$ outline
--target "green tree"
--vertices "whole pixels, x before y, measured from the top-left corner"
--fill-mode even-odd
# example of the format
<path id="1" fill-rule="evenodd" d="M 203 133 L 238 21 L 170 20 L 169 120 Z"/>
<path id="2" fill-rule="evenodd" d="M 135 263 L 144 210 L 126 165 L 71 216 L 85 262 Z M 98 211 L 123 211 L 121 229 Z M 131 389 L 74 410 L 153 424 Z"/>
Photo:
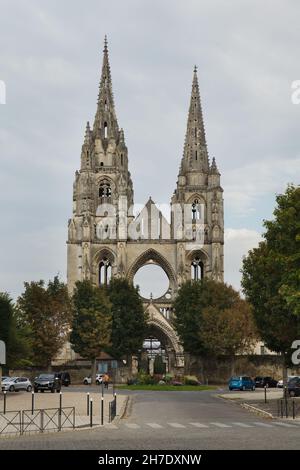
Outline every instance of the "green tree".
<path id="1" fill-rule="evenodd" d="M 232 287 L 225 284 L 208 279 L 204 279 L 199 281 L 188 281 L 182 286 L 174 303 L 175 315 L 174 322 L 174 326 L 184 346 L 185 351 L 195 355 L 202 355 L 207 353 L 207 346 L 201 333 L 204 323 L 204 313 L 205 309 L 210 308 L 216 311 L 230 309 L 240 300 L 239 295 Z"/>
<path id="2" fill-rule="evenodd" d="M 111 314 L 111 306 L 106 289 L 93 286 L 90 281 L 76 282 L 75 289 L 73 295 L 73 317 L 72 330 L 70 340 L 74 351 L 78 353 L 84 358 L 92 361 L 92 380 L 94 380 L 96 373 L 96 362 L 99 355 L 111 345 L 111 327 L 112 323 Z"/>
<path id="3" fill-rule="evenodd" d="M 231 357 L 232 369 L 232 374 L 234 374 L 234 358 L 236 354 L 251 352 L 258 338 L 255 324 L 251 305 L 243 299 L 237 298 L 231 307 L 223 309 L 216 306 L 212 306 L 208 307 L 203 310 L 203 323 L 199 332 L 199 336 L 202 344 L 207 355 L 218 357 L 225 355 Z"/>
<path id="4" fill-rule="evenodd" d="M 258 247 L 250 251 L 243 261 L 242 274 L 242 286 L 247 298 L 252 304 L 254 308 L 254 315 L 259 333 L 268 348 L 282 354 L 283 360 L 284 379 L 286 379 L 286 367 L 290 365 L 291 349 L 292 341 L 300 338 L 300 195 L 300 188 L 290 185 L 284 194 L 278 195 L 276 199 L 277 205 L 274 211 L 274 218 L 270 221 L 263 221 L 266 229 L 263 240 Z"/>
<path id="5" fill-rule="evenodd" d="M 52 282 L 51 280 L 45 288 L 44 281 L 25 283 L 25 292 L 19 297 L 17 305 L 18 313 L 18 322 L 26 328 L 30 335 L 34 364 L 50 368 L 52 360 L 58 353 L 68 338 L 72 313 L 71 303 L 65 283 L 60 282 L 57 275 Z"/>
<path id="6" fill-rule="evenodd" d="M 135 287 L 125 279 L 112 279 L 109 285 L 108 290 L 110 301 L 112 305 L 112 339 L 111 354 L 118 359 L 125 356 L 129 362 L 132 355 L 137 353 L 142 347 L 147 329 L 147 317 L 137 288 Z"/>
<path id="7" fill-rule="evenodd" d="M 7 363 L 5 368 L 8 369 L 10 368 L 21 367 L 25 365 L 31 365 L 30 356 L 30 341 L 28 340 L 26 328 L 19 324 L 18 319 L 17 311 L 10 296 L 6 293 L 0 293 L 0 339 L 6 343 Z"/>

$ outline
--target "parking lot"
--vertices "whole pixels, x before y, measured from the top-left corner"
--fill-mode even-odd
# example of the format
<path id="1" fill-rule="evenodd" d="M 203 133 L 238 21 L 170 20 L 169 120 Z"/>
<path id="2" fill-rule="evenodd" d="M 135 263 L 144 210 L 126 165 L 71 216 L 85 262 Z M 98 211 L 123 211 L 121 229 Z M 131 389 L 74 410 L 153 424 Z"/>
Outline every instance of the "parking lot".
<path id="1" fill-rule="evenodd" d="M 76 426 L 80 426 L 89 425 L 90 419 L 87 412 L 88 402 L 93 404 L 92 408 L 93 412 L 93 425 L 100 424 L 101 399 L 102 393 L 102 387 L 98 386 L 72 386 L 68 387 L 63 387 L 61 397 L 62 403 L 62 407 L 75 407 L 76 422 Z M 34 398 L 34 410 L 42 409 L 59 408 L 60 404 L 60 394 L 47 392 L 31 394 L 33 392 L 18 391 L 20 392 L 6 392 L 6 412 L 12 411 L 31 410 L 32 404 L 32 398 Z M 109 389 L 104 391 L 104 420 L 107 424 L 109 417 L 109 404 L 113 399 L 113 389 L 111 385 Z M 126 399 L 126 395 L 117 395 L 117 415 L 123 406 Z M 4 412 L 4 396 L 2 392 L 0 395 L 0 413 Z"/>

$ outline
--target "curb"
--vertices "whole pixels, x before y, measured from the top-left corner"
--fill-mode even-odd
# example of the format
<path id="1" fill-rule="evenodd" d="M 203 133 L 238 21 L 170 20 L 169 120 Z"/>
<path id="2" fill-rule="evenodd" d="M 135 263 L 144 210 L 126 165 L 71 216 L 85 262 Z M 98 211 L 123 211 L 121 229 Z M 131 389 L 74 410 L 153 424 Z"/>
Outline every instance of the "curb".
<path id="1" fill-rule="evenodd" d="M 122 406 L 120 411 L 113 421 L 110 423 L 108 424 L 115 424 L 119 423 L 119 422 L 125 415 L 129 406 L 130 400 L 129 396 L 126 396 L 126 398 Z"/>
<path id="2" fill-rule="evenodd" d="M 267 418 L 272 419 L 275 417 L 270 413 L 266 411 L 248 404 L 246 403 L 241 403 L 240 406 L 252 412 Z"/>

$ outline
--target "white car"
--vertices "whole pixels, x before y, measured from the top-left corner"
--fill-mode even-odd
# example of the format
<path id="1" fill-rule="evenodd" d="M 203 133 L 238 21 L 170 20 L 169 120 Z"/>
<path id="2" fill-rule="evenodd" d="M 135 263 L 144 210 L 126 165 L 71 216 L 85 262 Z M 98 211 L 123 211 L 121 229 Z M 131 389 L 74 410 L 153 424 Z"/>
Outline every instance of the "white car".
<path id="1" fill-rule="evenodd" d="M 277 384 L 277 388 L 283 388 L 283 379 L 280 379 Z M 287 382 L 288 382 L 293 379 L 296 378 L 300 377 L 298 376 L 288 376 L 287 378 Z"/>
<path id="2" fill-rule="evenodd" d="M 30 393 L 32 389 L 32 385 L 29 379 L 24 377 L 9 377 L 11 378 L 6 378 L 1 384 L 2 391 L 5 391 L 16 392 L 20 390 L 24 390 Z"/>
<path id="3" fill-rule="evenodd" d="M 100 385 L 103 381 L 103 374 L 96 374 L 96 378 L 95 379 L 96 385 Z M 92 382 L 92 380 L 90 376 L 86 377 L 85 377 L 83 381 L 84 385 L 90 385 Z"/>

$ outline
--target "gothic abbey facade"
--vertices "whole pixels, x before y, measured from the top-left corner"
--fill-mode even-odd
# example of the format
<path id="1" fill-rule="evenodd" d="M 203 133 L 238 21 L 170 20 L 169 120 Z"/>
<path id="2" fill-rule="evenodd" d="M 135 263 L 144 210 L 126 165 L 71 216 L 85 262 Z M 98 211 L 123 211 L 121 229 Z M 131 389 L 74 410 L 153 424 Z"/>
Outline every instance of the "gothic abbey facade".
<path id="1" fill-rule="evenodd" d="M 181 284 L 188 279 L 199 279 L 206 276 L 223 281 L 223 246 L 224 242 L 223 191 L 220 185 L 220 175 L 214 157 L 210 163 L 207 149 L 196 68 L 194 70 L 184 149 L 175 190 L 170 203 L 170 223 L 166 219 L 150 198 L 143 209 L 137 216 L 133 215 L 134 196 L 132 179 L 128 168 L 129 160 L 123 129 L 118 125 L 114 102 L 107 44 L 105 39 L 102 70 L 96 115 L 92 127 L 87 123 L 84 141 L 82 146 L 80 171 L 76 171 L 73 192 L 73 214 L 68 225 L 68 286 L 71 292 L 77 280 L 90 279 L 95 286 L 107 283 L 112 276 L 125 277 L 132 282 L 137 271 L 146 264 L 157 264 L 165 271 L 169 280 L 169 288 L 161 298 L 142 299 L 149 314 L 149 321 L 154 337 L 159 339 L 165 346 L 169 363 L 169 370 L 183 367 L 183 349 L 172 326 L 172 303 Z"/>

